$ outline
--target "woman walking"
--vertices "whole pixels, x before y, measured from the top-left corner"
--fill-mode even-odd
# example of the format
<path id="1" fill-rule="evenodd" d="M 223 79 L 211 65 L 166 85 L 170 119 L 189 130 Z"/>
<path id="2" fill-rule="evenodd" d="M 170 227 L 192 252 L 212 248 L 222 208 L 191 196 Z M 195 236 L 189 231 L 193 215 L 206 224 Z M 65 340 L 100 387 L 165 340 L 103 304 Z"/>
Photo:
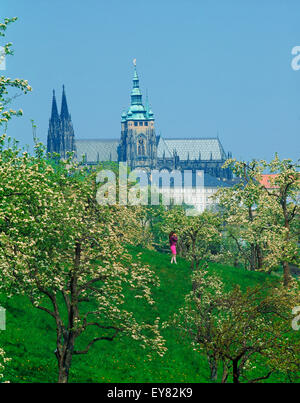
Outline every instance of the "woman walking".
<path id="1" fill-rule="evenodd" d="M 171 233 L 170 231 L 169 237 L 170 247 L 172 254 L 171 265 L 173 262 L 174 261 L 176 265 L 177 264 L 176 257 L 176 246 L 178 239 L 175 232 L 173 230 Z"/>

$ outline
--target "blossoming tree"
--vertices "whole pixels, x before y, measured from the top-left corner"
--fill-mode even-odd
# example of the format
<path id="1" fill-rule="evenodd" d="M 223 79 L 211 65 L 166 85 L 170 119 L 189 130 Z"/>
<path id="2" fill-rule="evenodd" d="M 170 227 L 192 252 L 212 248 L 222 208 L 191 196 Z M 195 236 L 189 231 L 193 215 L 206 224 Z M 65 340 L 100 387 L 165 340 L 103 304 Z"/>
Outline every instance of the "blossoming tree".
<path id="1" fill-rule="evenodd" d="M 5 138 L 2 138 L 2 150 L 0 150 L 0 167 L 2 182 L 0 188 L 0 290 L 14 294 L 18 293 L 28 296 L 35 307 L 50 315 L 56 322 L 56 354 L 59 370 L 59 382 L 67 382 L 73 354 L 86 354 L 95 343 L 102 340 L 112 341 L 122 334 L 126 334 L 139 341 L 148 350 L 155 350 L 162 355 L 164 351 L 164 344 L 158 329 L 158 320 L 153 325 L 136 321 L 133 313 L 125 309 L 126 301 L 125 295 L 143 299 L 150 304 L 154 303 L 151 294 L 151 286 L 157 286 L 158 282 L 149 267 L 141 264 L 138 257 L 134 260 L 126 251 L 126 244 L 134 242 L 141 233 L 133 209 L 118 205 L 109 207 L 99 205 L 96 200 L 97 185 L 95 172 L 89 173 L 77 169 L 70 159 L 53 167 L 44 157 L 40 145 L 36 146 L 36 156 L 30 156 L 15 149 L 4 147 Z M 84 349 L 76 349 L 75 343 L 77 338 L 91 327 L 99 330 Z"/>
<path id="2" fill-rule="evenodd" d="M 10 295 L 21 294 L 29 297 L 35 307 L 50 315 L 56 322 L 56 354 L 59 371 L 58 382 L 67 382 L 73 354 L 86 354 L 96 342 L 103 340 L 113 341 L 122 334 L 126 334 L 139 341 L 145 349 L 163 354 L 165 350 L 164 342 L 158 331 L 158 319 L 152 324 L 139 322 L 126 306 L 126 297 L 141 299 L 150 304 L 154 304 L 151 294 L 151 286 L 158 286 L 158 281 L 148 266 L 142 265 L 137 256 L 134 261 L 126 251 L 126 245 L 135 242 L 144 232 L 135 214 L 135 209 L 122 206 L 101 207 L 96 201 L 96 172 L 90 174 L 81 170 L 72 162 L 72 158 L 62 162 L 47 159 L 42 145 L 36 142 L 34 157 L 19 149 L 17 143 L 3 134 L 0 139 L 0 290 Z M 8 78 L 0 76 L 0 125 L 5 129 L 12 116 L 23 114 L 21 110 L 6 109 L 15 95 L 11 97 L 9 89 L 15 88 L 24 93 L 32 90 L 26 80 Z M 97 332 L 84 349 L 76 349 L 75 342 L 89 328 L 95 328 Z M 0 23 L 0 36 L 4 36 L 7 26 L 17 19 L 13 18 Z M 12 54 L 11 43 L 4 46 L 5 55 Z"/>
<path id="3" fill-rule="evenodd" d="M 266 283 L 242 291 L 239 287 L 235 287 L 229 291 L 225 289 L 223 283 L 219 277 L 210 274 L 204 268 L 194 273 L 193 281 L 196 288 L 186 296 L 184 307 L 179 310 L 170 322 L 179 329 L 185 339 L 189 339 L 193 349 L 201 354 L 205 354 L 208 360 L 212 380 L 225 383 L 232 379 L 232 383 L 249 382 L 258 382 L 268 378 L 272 375 L 278 373 L 294 378 L 299 376 L 300 364 L 300 340 L 295 331 L 291 328 L 292 314 L 292 307 L 299 304 L 299 291 L 298 284 L 294 283 L 292 287 L 287 288 L 277 283 Z"/>
<path id="4" fill-rule="evenodd" d="M 7 125 L 10 119 L 14 116 L 22 116 L 22 110 L 16 110 L 9 108 L 9 105 L 14 98 L 22 94 L 22 93 L 26 93 L 32 90 L 29 85 L 27 80 L 19 79 L 13 79 L 6 77 L 3 74 L 0 78 L 0 126 L 4 131 L 7 129 Z M 14 18 L 5 18 L 4 21 L 0 22 L 0 37 L 3 38 L 9 25 L 17 20 L 15 16 Z M 5 365 L 10 359 L 5 356 L 5 351 L 0 347 L 0 378 L 3 378 L 3 373 Z M 0 59 L 4 58 L 9 55 L 13 55 L 12 44 L 11 42 L 4 44 L 0 55 Z M 8 91 L 13 89 L 18 90 L 18 93 L 11 96 Z M 2 175 L 1 178 L 2 181 Z"/>
<path id="5" fill-rule="evenodd" d="M 297 218 L 299 218 L 299 198 L 300 186 L 299 175 L 297 171 L 298 165 L 290 160 L 280 161 L 276 154 L 274 159 L 270 162 L 253 160 L 249 163 L 241 162 L 231 159 L 226 162 L 225 166 L 230 166 L 237 177 L 241 178 L 240 182 L 232 188 L 220 189 L 215 196 L 217 198 L 226 227 L 226 232 L 236 243 L 238 251 L 244 258 L 251 270 L 263 270 L 270 271 L 282 264 L 284 271 L 284 284 L 288 285 L 291 279 L 289 263 L 299 264 L 299 254 L 297 228 Z M 262 172 L 267 171 L 276 174 L 268 187 L 261 184 Z"/>

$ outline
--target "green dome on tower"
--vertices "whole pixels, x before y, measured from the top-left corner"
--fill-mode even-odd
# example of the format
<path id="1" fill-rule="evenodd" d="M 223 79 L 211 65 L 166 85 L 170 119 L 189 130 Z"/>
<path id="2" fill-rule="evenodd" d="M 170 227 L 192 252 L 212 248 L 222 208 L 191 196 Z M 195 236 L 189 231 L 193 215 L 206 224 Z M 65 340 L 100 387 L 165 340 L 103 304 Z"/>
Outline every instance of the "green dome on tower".
<path id="1" fill-rule="evenodd" d="M 136 64 L 134 68 L 133 83 L 133 87 L 131 93 L 131 104 L 127 112 L 126 118 L 124 115 L 124 119 L 129 120 L 148 120 L 149 118 L 147 108 L 143 105 L 142 98 L 142 94 L 139 85 L 139 79 L 136 67 Z M 153 112 L 152 114 L 150 119 L 153 119 Z M 122 118 L 123 120 L 123 116 L 122 114 Z"/>

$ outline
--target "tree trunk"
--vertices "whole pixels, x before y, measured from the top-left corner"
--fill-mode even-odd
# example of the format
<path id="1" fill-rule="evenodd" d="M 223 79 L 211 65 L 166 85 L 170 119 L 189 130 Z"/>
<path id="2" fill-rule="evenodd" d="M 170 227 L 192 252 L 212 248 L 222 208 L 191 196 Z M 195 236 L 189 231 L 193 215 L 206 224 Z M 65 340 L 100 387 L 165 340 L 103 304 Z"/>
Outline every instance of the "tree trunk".
<path id="1" fill-rule="evenodd" d="M 223 371 L 221 383 L 226 383 L 228 378 L 229 372 L 228 374 L 228 369 L 224 363 L 223 366 Z"/>
<path id="2" fill-rule="evenodd" d="M 58 383 L 68 383 L 69 369 L 63 366 L 59 366 L 59 372 Z"/>
<path id="3" fill-rule="evenodd" d="M 261 247 L 258 245 L 256 245 L 257 262 L 257 268 L 260 269 L 263 267 L 263 256 Z"/>
<path id="4" fill-rule="evenodd" d="M 58 383 L 68 383 L 69 376 L 69 372 L 71 365 L 74 347 L 73 335 L 72 337 L 71 335 L 71 340 L 69 340 L 65 351 L 62 357 L 57 356 L 58 360 L 59 374 L 58 380 Z"/>
<path id="5" fill-rule="evenodd" d="M 68 383 L 69 374 L 76 338 L 79 334 L 78 331 L 74 330 L 75 322 L 78 317 L 78 300 L 77 277 L 77 272 L 80 268 L 81 252 L 81 244 L 76 241 L 75 247 L 74 266 L 74 270 L 70 279 L 70 292 L 71 296 L 70 300 L 64 294 L 66 307 L 68 312 L 68 325 L 66 330 L 61 320 L 57 318 L 57 349 L 55 353 L 58 361 L 59 374 L 58 383 Z"/>
<path id="6" fill-rule="evenodd" d="M 288 262 L 284 261 L 283 264 L 284 280 L 284 286 L 287 287 L 289 286 L 291 280 L 291 276 L 290 267 Z"/>
<path id="7" fill-rule="evenodd" d="M 218 371 L 218 367 L 217 362 L 215 358 L 211 356 L 209 356 L 208 359 L 210 370 L 210 377 L 212 381 L 217 381 Z"/>
<path id="8" fill-rule="evenodd" d="M 251 271 L 255 271 L 256 269 L 256 254 L 255 245 L 253 244 L 251 244 L 251 250 L 250 254 L 251 252 L 250 261 L 250 269 Z"/>
<path id="9" fill-rule="evenodd" d="M 239 373 L 238 364 L 238 360 L 234 360 L 233 363 L 233 368 L 232 366 L 233 372 L 233 382 L 234 384 L 238 384 L 239 382 Z"/>

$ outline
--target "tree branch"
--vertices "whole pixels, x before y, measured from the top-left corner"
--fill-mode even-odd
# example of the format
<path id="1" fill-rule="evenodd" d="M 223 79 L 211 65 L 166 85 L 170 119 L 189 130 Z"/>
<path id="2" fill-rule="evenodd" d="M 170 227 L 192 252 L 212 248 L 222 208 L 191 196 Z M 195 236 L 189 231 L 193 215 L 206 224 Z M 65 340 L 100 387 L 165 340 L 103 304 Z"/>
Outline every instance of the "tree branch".
<path id="1" fill-rule="evenodd" d="M 257 382 L 261 380 L 268 379 L 274 371 L 272 370 L 273 371 L 269 371 L 267 375 L 259 377 L 249 381 L 248 383 L 253 383 Z"/>
<path id="2" fill-rule="evenodd" d="M 56 320 L 56 316 L 55 313 L 54 313 L 48 309 L 42 306 L 38 305 L 35 305 L 33 306 L 41 310 L 46 312 L 50 315 Z"/>
<path id="3" fill-rule="evenodd" d="M 72 353 L 77 355 L 81 354 L 85 354 L 88 353 L 89 350 L 92 345 L 98 341 L 103 340 L 113 341 L 116 336 L 118 332 L 118 329 L 114 334 L 114 335 L 110 337 L 106 336 L 99 337 L 95 338 L 88 344 L 86 349 L 85 350 L 77 351 L 76 350 Z"/>

